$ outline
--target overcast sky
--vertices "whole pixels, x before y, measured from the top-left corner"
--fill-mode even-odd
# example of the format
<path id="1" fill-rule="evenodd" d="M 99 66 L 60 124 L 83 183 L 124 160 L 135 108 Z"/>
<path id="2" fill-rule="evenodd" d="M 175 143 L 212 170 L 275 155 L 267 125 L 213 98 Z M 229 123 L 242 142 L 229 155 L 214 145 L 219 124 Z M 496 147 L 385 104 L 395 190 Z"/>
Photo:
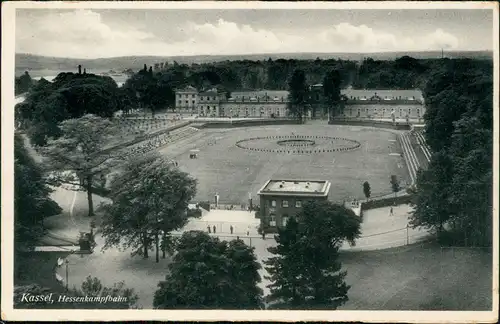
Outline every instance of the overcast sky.
<path id="1" fill-rule="evenodd" d="M 371 52 L 445 50 L 492 50 L 493 14 L 491 10 L 306 10 L 272 10 L 268 9 L 252 10 L 108 10 L 88 9 L 66 10 L 42 9 L 18 9 L 16 13 L 16 52 L 60 57 L 91 58 L 137 55 L 151 55 L 160 56 L 315 52 Z"/>

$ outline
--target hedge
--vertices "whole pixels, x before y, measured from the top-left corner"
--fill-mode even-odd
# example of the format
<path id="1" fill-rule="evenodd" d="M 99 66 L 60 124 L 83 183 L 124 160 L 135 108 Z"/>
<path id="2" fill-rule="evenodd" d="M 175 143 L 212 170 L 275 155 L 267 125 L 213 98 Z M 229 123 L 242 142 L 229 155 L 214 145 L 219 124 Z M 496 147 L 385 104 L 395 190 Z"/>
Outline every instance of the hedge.
<path id="1" fill-rule="evenodd" d="M 364 202 L 361 203 L 361 210 L 366 210 L 385 207 L 396 205 L 404 204 L 408 204 L 412 202 L 413 198 L 413 195 L 405 194 L 407 195 L 403 195 L 395 197 L 391 197 L 375 200 Z"/>

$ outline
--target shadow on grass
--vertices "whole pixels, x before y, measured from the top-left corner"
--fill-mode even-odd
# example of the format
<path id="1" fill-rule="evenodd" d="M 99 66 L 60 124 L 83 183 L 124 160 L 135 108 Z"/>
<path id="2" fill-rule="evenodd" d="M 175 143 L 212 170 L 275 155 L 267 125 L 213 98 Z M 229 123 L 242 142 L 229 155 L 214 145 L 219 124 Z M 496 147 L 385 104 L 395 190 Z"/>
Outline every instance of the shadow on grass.
<path id="1" fill-rule="evenodd" d="M 491 310 L 492 304 L 492 254 L 490 250 L 474 248 L 443 248 L 433 241 L 420 244 L 416 244 L 376 251 L 342 252 L 340 258 L 343 267 L 347 272 L 346 282 L 352 286 L 349 292 L 349 302 L 341 309 L 360 310 L 429 310 L 468 311 Z"/>

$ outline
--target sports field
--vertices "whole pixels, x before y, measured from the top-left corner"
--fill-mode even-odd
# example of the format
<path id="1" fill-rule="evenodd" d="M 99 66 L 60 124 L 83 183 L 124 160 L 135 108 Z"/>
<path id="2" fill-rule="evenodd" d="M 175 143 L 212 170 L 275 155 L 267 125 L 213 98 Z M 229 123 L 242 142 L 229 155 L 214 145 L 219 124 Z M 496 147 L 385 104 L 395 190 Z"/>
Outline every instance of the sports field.
<path id="1" fill-rule="evenodd" d="M 199 180 L 196 201 L 212 200 L 216 191 L 219 195 L 221 203 L 241 204 L 247 202 L 249 193 L 255 198 L 258 191 L 266 181 L 272 178 L 293 179 L 320 179 L 329 180 L 332 184 L 329 199 L 336 202 L 354 198 L 360 199 L 364 198 L 362 187 L 364 180 L 371 184 L 373 198 L 391 192 L 390 177 L 394 173 L 404 183 L 407 179 L 407 170 L 402 157 L 393 153 L 401 153 L 396 132 L 367 127 L 327 125 L 323 122 L 310 122 L 304 125 L 290 125 L 247 127 L 227 129 L 202 129 L 195 136 L 160 149 L 161 154 L 177 160 L 181 169 Z M 305 138 L 316 142 L 311 146 L 285 146 L 278 143 L 284 136 Z M 199 150 L 197 159 L 189 159 L 189 151 L 194 149 Z M 351 147 L 356 142 L 361 145 L 356 149 L 331 151 L 340 148 Z M 237 147 L 237 141 L 248 140 L 243 143 L 248 149 Z"/>

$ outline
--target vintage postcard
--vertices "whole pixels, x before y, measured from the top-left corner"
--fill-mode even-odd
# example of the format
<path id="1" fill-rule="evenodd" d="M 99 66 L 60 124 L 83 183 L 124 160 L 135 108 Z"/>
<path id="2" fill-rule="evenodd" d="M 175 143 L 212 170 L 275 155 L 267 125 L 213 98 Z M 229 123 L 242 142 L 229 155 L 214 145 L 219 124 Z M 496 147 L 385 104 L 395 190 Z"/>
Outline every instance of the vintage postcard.
<path id="1" fill-rule="evenodd" d="M 12 2 L 2 3 L 2 253 L 1 320 L 22 321 L 56 320 L 279 321 L 444 322 L 496 322 L 498 318 L 498 63 L 498 3 L 487 2 Z"/>

